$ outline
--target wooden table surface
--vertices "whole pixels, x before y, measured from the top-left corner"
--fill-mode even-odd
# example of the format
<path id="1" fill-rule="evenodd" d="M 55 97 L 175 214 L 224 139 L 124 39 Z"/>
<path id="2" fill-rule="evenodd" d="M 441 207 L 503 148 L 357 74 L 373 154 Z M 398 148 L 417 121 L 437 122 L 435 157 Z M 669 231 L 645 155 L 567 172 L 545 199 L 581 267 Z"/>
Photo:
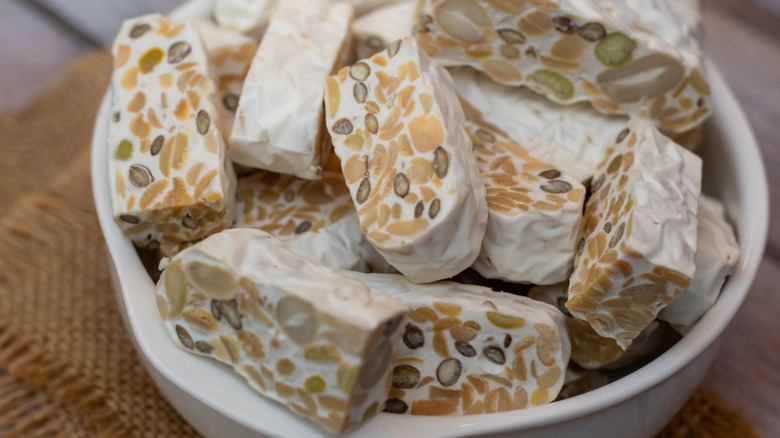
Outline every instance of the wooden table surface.
<path id="1" fill-rule="evenodd" d="M 780 231 L 772 226 L 780 213 L 780 98 L 780 0 L 705 0 L 705 51 L 721 69 L 744 108 L 754 129 L 764 155 L 770 185 L 771 209 L 769 242 L 754 285 L 742 308 L 724 334 L 719 355 L 705 379 L 704 385 L 723 397 L 769 438 L 780 437 L 780 309 Z M 153 11 L 168 11 L 183 0 L 0 0 L 0 112 L 15 112 L 20 110 L 45 86 L 57 80 L 59 73 L 70 60 L 89 49 L 110 43 L 121 18 Z"/>

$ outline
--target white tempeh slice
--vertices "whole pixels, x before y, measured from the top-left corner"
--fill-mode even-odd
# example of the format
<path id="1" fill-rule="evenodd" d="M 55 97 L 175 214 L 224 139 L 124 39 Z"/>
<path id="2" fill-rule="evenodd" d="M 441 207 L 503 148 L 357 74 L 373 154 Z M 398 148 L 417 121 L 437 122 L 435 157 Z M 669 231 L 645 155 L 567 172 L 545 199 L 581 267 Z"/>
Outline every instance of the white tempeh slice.
<path id="1" fill-rule="evenodd" d="M 740 249 L 732 228 L 725 218 L 723 205 L 716 199 L 703 195 L 699 198 L 698 223 L 698 247 L 695 258 L 696 272 L 691 285 L 670 304 L 661 311 L 658 318 L 671 324 L 680 334 L 685 335 L 699 318 L 714 304 L 722 288 L 727 276 L 731 274 L 739 259 Z"/>
<path id="2" fill-rule="evenodd" d="M 239 32 L 246 34 L 259 41 L 265 32 L 272 15 L 277 7 L 278 0 L 218 0 L 214 7 L 214 17 L 219 26 L 227 30 Z M 292 0 L 286 0 L 287 3 Z"/>
<path id="3" fill-rule="evenodd" d="M 405 306 L 394 298 L 371 293 L 369 287 L 338 272 L 313 263 L 293 253 L 279 240 L 260 230 L 238 229 L 219 233 L 160 263 L 164 271 L 157 285 L 158 308 L 173 341 L 184 350 L 214 358 L 233 367 L 258 392 L 287 406 L 294 412 L 312 420 L 331 432 L 338 433 L 358 426 L 381 410 L 391 379 L 392 364 L 397 352 L 406 312 Z"/>
<path id="4" fill-rule="evenodd" d="M 415 12 L 417 0 L 403 0 L 397 3 L 383 6 L 355 20 L 353 27 L 356 54 L 358 59 L 367 58 L 385 49 L 394 41 L 412 35 L 416 19 Z"/>
<path id="5" fill-rule="evenodd" d="M 229 162 L 219 122 L 217 90 L 212 78 L 212 71 L 198 28 L 190 23 L 172 21 L 155 13 L 125 21 L 113 45 L 114 67 L 111 86 L 112 105 L 108 136 L 110 182 L 114 218 L 124 234 L 137 244 L 154 249 L 161 244 L 182 242 L 203 237 L 228 227 L 232 223 L 235 183 L 235 176 Z"/>
<path id="6" fill-rule="evenodd" d="M 324 169 L 322 179 L 313 181 L 262 171 L 250 176 L 239 179 L 236 194 L 236 210 L 234 228 L 257 228 L 265 231 L 285 242 L 292 251 L 314 262 L 333 268 L 369 272 L 392 272 L 392 269 L 370 244 L 360 229 L 358 216 L 342 174 L 340 166 L 335 157 Z"/>
<path id="7" fill-rule="evenodd" d="M 222 29 L 216 26 L 210 20 L 198 19 L 192 21 L 197 25 L 202 35 L 206 50 L 213 67 L 214 79 L 219 93 L 221 121 L 221 131 L 227 138 L 232 131 L 235 114 L 245 79 L 258 46 L 255 40 L 238 32 Z"/>
<path id="8" fill-rule="evenodd" d="M 326 109 L 327 125 L 360 218 L 361 228 L 373 245 L 388 262 L 414 282 L 428 282 L 451 277 L 471 265 L 478 255 L 486 227 L 487 211 L 484 186 L 479 178 L 469 139 L 463 127 L 464 117 L 448 73 L 420 50 L 413 38 L 395 41 L 386 51 L 341 70 L 327 79 Z"/>
<path id="9" fill-rule="evenodd" d="M 474 154 L 482 181 L 486 186 L 488 209 L 488 224 L 481 251 L 473 266 L 483 277 L 515 282 L 541 284 L 552 284 L 566 280 L 570 273 L 577 243 L 585 192 L 583 185 L 551 164 L 545 163 L 532 156 L 525 149 L 489 127 L 467 119 L 465 127 L 474 144 Z"/>
<path id="10" fill-rule="evenodd" d="M 562 313 L 554 307 L 525 297 L 494 291 L 484 287 L 445 282 L 417 285 L 399 275 L 346 273 L 351 277 L 368 285 L 374 293 L 388 294 L 401 300 L 409 309 L 409 322 L 405 327 L 399 354 L 394 366 L 392 385 L 384 411 L 417 415 L 462 415 L 500 412 L 542 405 L 554 401 L 563 383 L 570 350 Z"/>
<path id="11" fill-rule="evenodd" d="M 679 338 L 667 324 L 652 321 L 633 341 L 625 352 L 614 339 L 600 336 L 587 322 L 573 317 L 565 307 L 567 296 L 568 282 L 563 282 L 554 285 L 536 286 L 529 291 L 529 298 L 558 307 L 566 316 L 566 326 L 571 346 L 571 361 L 585 369 L 614 369 L 627 365 L 665 350 Z"/>
<path id="12" fill-rule="evenodd" d="M 676 132 L 686 131 L 703 122 L 711 112 L 710 88 L 703 74 L 703 61 L 699 44 L 701 17 L 698 0 L 550 0 L 528 1 L 486 0 L 422 0 L 422 14 L 416 29 L 416 37 L 427 53 L 448 66 L 467 65 L 485 72 L 496 82 L 514 86 L 525 85 L 559 103 L 565 104 L 587 101 L 604 114 L 627 114 L 644 118 L 665 129 Z"/>
<path id="13" fill-rule="evenodd" d="M 570 278 L 569 299 L 566 306 L 575 317 L 586 321 L 602 336 L 614 338 L 624 350 L 657 315 L 660 310 L 672 302 L 691 282 L 696 269 L 694 261 L 697 245 L 697 215 L 701 178 L 701 159 L 660 134 L 651 124 L 640 119 L 633 119 L 617 139 L 615 146 L 609 150 L 591 186 L 593 194 L 587 203 L 575 263 L 575 270 Z"/>
<path id="14" fill-rule="evenodd" d="M 619 133 L 625 128 L 628 118 L 621 116 L 611 116 L 597 113 L 588 102 L 565 106 L 551 101 L 524 87 L 511 87 L 497 84 L 481 73 L 470 68 L 455 68 L 450 70 L 456 90 L 461 98 L 467 118 L 486 124 L 522 146 L 539 159 L 556 165 L 563 171 L 583 182 L 592 177 L 608 148 Z"/>
<path id="15" fill-rule="evenodd" d="M 288 0 L 280 3 L 252 62 L 237 109 L 236 118 L 230 139 L 231 143 L 230 156 L 233 161 L 242 165 L 293 175 L 306 179 L 318 179 L 321 175 L 321 167 L 327 160 L 331 146 L 323 125 L 323 99 L 325 88 L 325 78 L 347 62 L 350 55 L 352 12 L 351 6 L 345 3 L 331 3 L 318 0 Z"/>

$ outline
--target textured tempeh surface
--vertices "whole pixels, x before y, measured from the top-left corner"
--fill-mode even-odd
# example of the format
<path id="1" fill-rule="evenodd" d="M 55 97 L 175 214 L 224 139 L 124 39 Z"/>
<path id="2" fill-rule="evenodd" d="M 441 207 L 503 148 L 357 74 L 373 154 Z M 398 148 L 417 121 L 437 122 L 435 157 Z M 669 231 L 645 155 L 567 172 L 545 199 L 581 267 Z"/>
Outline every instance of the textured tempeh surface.
<path id="1" fill-rule="evenodd" d="M 178 243 L 204 237 L 227 228 L 232 223 L 235 194 L 235 174 L 227 158 L 227 150 L 220 127 L 220 110 L 217 86 L 212 79 L 212 66 L 196 25 L 189 22 L 176 22 L 156 13 L 124 21 L 113 46 L 114 68 L 111 86 L 112 106 L 108 132 L 109 168 L 114 219 L 125 235 L 139 245 L 152 248 L 162 243 Z"/>
<path id="2" fill-rule="evenodd" d="M 614 149 L 610 148 L 590 186 L 594 194 L 587 202 L 581 229 L 582 235 L 578 244 L 566 307 L 578 318 L 585 320 L 601 335 L 615 339 L 625 350 L 635 336 L 657 316 L 658 311 L 670 303 L 690 284 L 695 271 L 694 256 L 697 248 L 696 227 L 701 175 L 701 159 L 660 134 L 655 127 L 639 119 L 632 119 L 616 139 Z"/>
<path id="3" fill-rule="evenodd" d="M 542 405 L 554 400 L 563 383 L 562 364 L 567 363 L 570 349 L 563 316 L 551 306 L 523 297 L 493 291 L 483 287 L 444 282 L 416 285 L 398 275 L 371 275 L 346 273 L 351 277 L 364 282 L 373 289 L 400 299 L 409 309 L 409 321 L 405 327 L 399 352 L 393 371 L 392 388 L 385 403 L 385 412 L 419 415 L 475 414 L 499 412 Z"/>
<path id="4" fill-rule="evenodd" d="M 589 2 L 562 0 L 537 0 L 525 2 L 510 2 L 490 0 L 427 0 L 420 3 L 422 14 L 414 35 L 428 54 L 448 66 L 467 65 L 483 71 L 496 82 L 509 85 L 524 85 L 559 103 L 590 101 L 597 110 L 606 114 L 626 114 L 647 118 L 665 129 L 677 132 L 687 131 L 702 122 L 711 111 L 710 92 L 703 70 L 700 45 L 700 28 L 701 18 L 698 0 L 660 0 L 642 1 L 630 0 Z"/>
<path id="5" fill-rule="evenodd" d="M 358 216 L 354 208 L 337 159 L 332 155 L 319 180 L 303 180 L 290 175 L 283 175 L 261 171 L 240 179 L 238 185 L 234 228 L 259 228 L 286 242 L 292 251 L 311 260 L 332 268 L 369 272 L 393 272 L 392 268 L 373 248 L 360 229 Z"/>
<path id="6" fill-rule="evenodd" d="M 239 100 L 233 129 L 230 135 L 230 156 L 233 161 L 242 165 L 294 175 L 306 179 L 319 179 L 331 148 L 322 121 L 324 114 L 321 101 L 325 91 L 325 78 L 346 64 L 350 57 L 352 8 L 346 3 L 332 4 L 315 0 L 302 0 L 296 3 L 281 3 L 276 10 L 253 59 L 244 84 L 244 91 Z"/>
<path id="7" fill-rule="evenodd" d="M 314 421 L 333 434 L 360 426 L 379 411 L 390 382 L 392 358 L 396 356 L 405 316 L 405 307 L 399 300 L 372 292 L 370 284 L 353 280 L 338 272 L 309 261 L 287 249 L 284 243 L 264 231 L 253 229 L 232 229 L 210 237 L 160 264 L 164 271 L 157 286 L 157 306 L 171 336 L 178 347 L 228 363 L 258 392 L 285 405 L 297 414 Z"/>
<path id="8" fill-rule="evenodd" d="M 327 78 L 326 107 L 326 124 L 360 218 L 361 228 L 371 243 L 388 262 L 412 280 L 419 283 L 445 279 L 465 269 L 476 259 L 487 223 L 487 205 L 484 188 L 471 155 L 472 144 L 463 127 L 464 115 L 458 103 L 450 75 L 423 52 L 412 37 L 396 41 L 377 55 L 360 61 Z"/>
<path id="9" fill-rule="evenodd" d="M 522 147 L 484 125 L 468 120 L 465 125 L 474 145 L 474 152 L 481 179 L 486 187 L 488 206 L 488 226 L 480 254 L 472 267 L 487 278 L 504 278 L 510 281 L 540 284 L 551 284 L 566 279 L 570 273 L 582 214 L 585 189 L 577 180 L 562 172 L 555 166 L 539 160 Z"/>
<path id="10" fill-rule="evenodd" d="M 0 104 L 3 111 L 17 111 L 16 117 L 0 115 L 3 144 L 0 163 L 3 186 L 9 188 L 0 194 L 0 204 L 7 207 L 0 214 L 5 218 L 27 191 L 44 189 L 56 173 L 74 158 L 71 148 L 42 148 L 33 146 L 67 139 L 68 144 L 87 146 L 91 133 L 91 120 L 97 108 L 96 100 L 104 90 L 108 71 L 108 56 L 86 58 L 75 69 L 65 70 L 71 58 L 86 48 L 42 15 L 29 8 L 27 0 L 9 0 L 1 3 L 0 60 L 13 62 L 0 62 L 0 85 L 4 91 Z M 704 383 L 712 392 L 699 390 L 662 437 L 682 437 L 704 424 L 728 427 L 733 436 L 756 436 L 744 430 L 744 422 L 737 423 L 726 403 L 739 411 L 768 437 L 780 434 L 780 373 L 774 365 L 780 360 L 780 323 L 767 309 L 780 306 L 780 297 L 775 291 L 780 278 L 780 267 L 771 254 L 779 254 L 780 230 L 770 230 L 770 244 L 751 293 L 732 324 L 723 335 L 723 346 L 730 349 L 714 363 Z M 780 66 L 780 18 L 759 5 L 763 2 L 774 7 L 774 0 L 709 0 L 705 12 L 705 51 L 721 70 L 744 107 L 763 149 L 771 184 L 774 188 L 780 181 L 780 151 L 775 146 L 780 135 L 780 90 L 773 85 Z M 62 435 L 89 436 L 78 419 L 62 414 L 68 423 L 61 423 Z M 79 8 L 82 22 L 112 21 L 98 8 Z M 147 0 L 113 0 L 105 4 L 120 4 L 137 15 L 151 10 L 140 10 Z M 63 77 L 67 78 L 34 107 L 23 109 L 45 87 Z M 51 396 L 41 388 L 34 399 L 51 401 Z M 165 0 L 158 4 L 168 8 L 182 0 Z M 74 4 L 75 0 L 48 0 L 44 3 Z M 101 305 L 113 306 L 109 296 Z M 145 411 L 138 417 L 150 422 Z M 55 291 L 63 290 L 58 281 Z M 89 190 L 85 180 L 81 189 Z M 771 194 L 778 200 L 780 191 Z M 772 206 L 777 212 L 780 202 Z M 55 405 L 55 412 L 63 409 Z"/>

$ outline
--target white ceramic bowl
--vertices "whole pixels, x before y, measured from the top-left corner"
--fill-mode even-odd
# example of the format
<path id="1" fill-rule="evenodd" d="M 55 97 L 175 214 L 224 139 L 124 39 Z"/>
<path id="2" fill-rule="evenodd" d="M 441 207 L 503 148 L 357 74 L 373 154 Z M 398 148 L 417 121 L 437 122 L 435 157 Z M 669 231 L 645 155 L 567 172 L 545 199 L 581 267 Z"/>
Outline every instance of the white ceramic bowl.
<path id="1" fill-rule="evenodd" d="M 749 124 L 733 95 L 716 68 L 708 67 L 715 111 L 706 128 L 707 143 L 703 150 L 705 192 L 723 200 L 740 241 L 742 258 L 715 305 L 683 339 L 658 358 L 628 376 L 592 392 L 548 405 L 525 410 L 460 417 L 430 417 L 381 414 L 360 429 L 345 436 L 362 437 L 507 436 L 531 438 L 552 437 L 651 437 L 667 423 L 701 380 L 717 352 L 717 339 L 738 309 L 750 287 L 762 256 L 767 233 L 768 213 L 767 185 L 761 156 Z M 170 340 L 156 309 L 155 287 L 130 242 L 124 238 L 113 221 L 107 171 L 106 139 L 110 99 L 107 93 L 97 117 L 92 144 L 92 180 L 97 211 L 109 252 L 116 293 L 129 333 L 146 368 L 165 396 L 192 425 L 207 437 L 255 437 L 259 436 L 300 437 L 328 436 L 320 428 L 257 394 L 226 365 L 180 350 Z M 179 19 L 209 15 L 215 0 L 194 0 L 180 7 L 171 15 Z"/>

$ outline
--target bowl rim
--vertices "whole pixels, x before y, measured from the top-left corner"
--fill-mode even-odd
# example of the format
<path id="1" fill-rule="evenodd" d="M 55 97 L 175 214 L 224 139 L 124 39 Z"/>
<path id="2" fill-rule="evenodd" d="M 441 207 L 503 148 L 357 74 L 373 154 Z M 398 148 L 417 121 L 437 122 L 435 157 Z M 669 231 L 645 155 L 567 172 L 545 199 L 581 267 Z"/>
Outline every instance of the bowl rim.
<path id="1" fill-rule="evenodd" d="M 478 433 L 485 434 L 537 428 L 582 417 L 628 400 L 667 380 L 691 362 L 713 343 L 735 315 L 749 290 L 762 258 L 768 230 L 768 186 L 762 158 L 753 132 L 741 107 L 717 68 L 707 60 L 706 64 L 715 108 L 726 113 L 730 123 L 726 128 L 740 141 L 740 153 L 733 157 L 737 175 L 744 176 L 752 191 L 749 198 L 739 195 L 745 211 L 750 213 L 740 218 L 739 230 L 741 257 L 733 275 L 728 280 L 715 304 L 680 341 L 653 361 L 615 382 L 582 395 L 550 404 L 523 410 L 468 416 L 427 417 L 404 415 L 404 429 L 422 431 L 427 428 L 454 436 Z M 222 415 L 252 430 L 269 435 L 278 435 L 277 429 L 261 422 L 256 417 L 248 418 L 214 401 L 193 385 L 192 381 L 174 371 L 176 367 L 162 361 L 155 354 L 155 339 L 150 339 L 140 330 L 144 322 L 134 306 L 132 290 L 154 290 L 154 284 L 148 276 L 130 241 L 124 238 L 113 220 L 106 167 L 107 155 L 105 141 L 111 95 L 109 89 L 104 97 L 97 115 L 92 138 L 91 169 L 94 200 L 100 224 L 110 255 L 110 262 L 115 264 L 119 287 L 118 299 L 122 300 L 131 334 L 135 338 L 138 351 L 159 374 L 195 399 Z M 207 16 L 216 0 L 189 0 L 172 12 L 171 16 L 178 19 Z M 398 416 L 382 413 L 369 423 L 345 436 L 372 436 L 394 424 Z M 286 408 L 260 396 L 258 406 L 273 406 L 286 413 Z M 310 424 L 307 433 L 317 432 L 324 436 L 328 435 Z M 167 339 L 167 332 L 160 331 L 172 350 L 178 348 Z M 306 424 L 299 416 L 289 413 L 293 420 Z M 116 261 L 123 261 L 121 268 Z"/>

